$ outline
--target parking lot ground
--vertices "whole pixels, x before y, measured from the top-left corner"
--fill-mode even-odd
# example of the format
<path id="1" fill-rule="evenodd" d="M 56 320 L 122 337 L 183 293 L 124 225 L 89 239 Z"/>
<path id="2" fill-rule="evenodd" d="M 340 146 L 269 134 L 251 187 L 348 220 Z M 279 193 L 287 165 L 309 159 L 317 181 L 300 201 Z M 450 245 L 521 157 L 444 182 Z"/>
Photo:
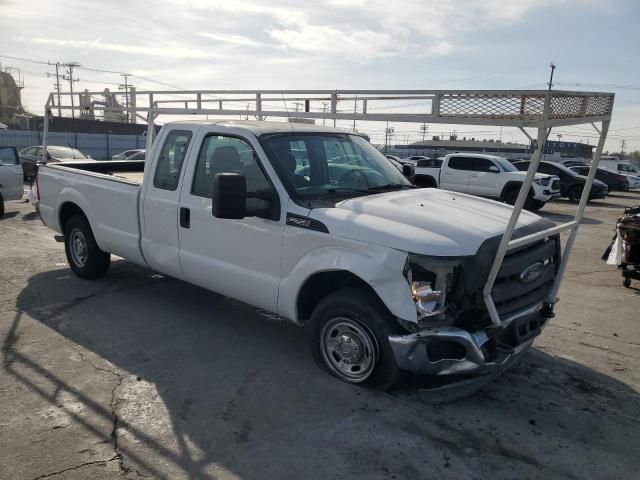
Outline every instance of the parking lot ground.
<path id="1" fill-rule="evenodd" d="M 617 193 L 588 207 L 553 320 L 519 364 L 470 397 L 448 404 L 431 406 L 428 393 L 411 386 L 388 394 L 351 386 L 333 379 L 314 365 L 301 329 L 253 308 L 117 259 L 104 279 L 91 282 L 75 278 L 67 267 L 63 245 L 54 241 L 52 232 L 42 225 L 29 203 L 7 203 L 7 216 L 0 221 L 0 341 L 2 345 L 0 389 L 0 477 L 8 479 L 113 479 L 117 478 L 326 479 L 493 479 L 538 478 L 603 479 L 640 478 L 640 282 L 624 289 L 620 272 L 599 259 L 612 237 L 614 224 L 624 207 L 640 203 L 640 193 Z M 566 221 L 575 206 L 561 201 L 546 205 L 541 214 L 555 221 Z"/>

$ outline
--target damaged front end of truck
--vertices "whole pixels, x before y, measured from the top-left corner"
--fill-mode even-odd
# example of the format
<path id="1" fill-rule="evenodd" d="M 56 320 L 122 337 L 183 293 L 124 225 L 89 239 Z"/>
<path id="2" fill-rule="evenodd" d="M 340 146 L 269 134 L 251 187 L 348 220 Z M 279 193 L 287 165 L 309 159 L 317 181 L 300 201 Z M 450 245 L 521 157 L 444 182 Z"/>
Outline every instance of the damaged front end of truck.
<path id="1" fill-rule="evenodd" d="M 547 301 L 560 265 L 560 242 L 557 233 L 507 252 L 491 292 L 501 322 L 497 326 L 492 320 L 483 297 L 483 291 L 501 236 L 490 238 L 482 244 L 476 255 L 456 258 L 409 255 L 405 268 L 405 276 L 411 289 L 417 312 L 418 323 L 399 320 L 402 327 L 411 333 L 404 335 L 390 335 L 389 340 L 399 368 L 416 373 L 439 376 L 486 376 L 502 371 L 530 346 L 553 314 L 553 305 Z M 512 238 L 517 239 L 553 227 L 551 222 L 543 219 L 528 226 L 515 230 Z"/>

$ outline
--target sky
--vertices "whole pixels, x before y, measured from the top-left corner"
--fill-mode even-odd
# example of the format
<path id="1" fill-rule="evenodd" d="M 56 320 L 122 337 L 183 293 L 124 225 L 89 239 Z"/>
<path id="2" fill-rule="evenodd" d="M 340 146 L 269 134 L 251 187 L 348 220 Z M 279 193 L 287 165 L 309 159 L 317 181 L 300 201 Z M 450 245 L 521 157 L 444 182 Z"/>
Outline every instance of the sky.
<path id="1" fill-rule="evenodd" d="M 554 89 L 612 91 L 617 95 L 606 150 L 618 151 L 624 138 L 627 150 L 640 150 L 640 0 L 409 0 L 405 1 L 361 0 L 270 1 L 196 0 L 114 1 L 68 0 L 0 0 L 0 55 L 46 62 L 78 62 L 84 67 L 132 74 L 130 81 L 139 89 L 168 89 L 159 83 L 190 89 L 545 89 L 551 61 L 556 65 Z M 56 70 L 45 64 L 0 57 L 1 68 L 16 67 L 24 74 L 23 104 L 33 113 L 41 113 L 49 90 L 53 90 L 53 79 L 45 75 Z M 76 70 L 76 89 L 117 89 L 122 76 L 89 70 Z M 429 125 L 429 135 L 445 135 L 455 129 L 460 137 L 499 138 L 499 130 L 477 127 Z M 597 133 L 587 125 L 557 129 L 563 141 L 597 142 Z M 419 125 L 396 124 L 396 143 L 420 140 Z M 379 142 L 384 140 L 384 126 L 361 122 L 356 127 Z M 526 141 L 517 130 L 503 130 L 502 141 Z"/>

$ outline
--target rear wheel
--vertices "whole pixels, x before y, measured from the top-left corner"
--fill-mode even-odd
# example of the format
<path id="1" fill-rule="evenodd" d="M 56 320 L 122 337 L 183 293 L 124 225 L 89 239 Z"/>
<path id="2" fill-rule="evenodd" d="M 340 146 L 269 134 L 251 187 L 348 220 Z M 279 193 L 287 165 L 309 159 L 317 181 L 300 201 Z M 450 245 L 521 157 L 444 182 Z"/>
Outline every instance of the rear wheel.
<path id="1" fill-rule="evenodd" d="M 109 268 L 110 260 L 110 254 L 101 250 L 98 246 L 93 235 L 91 228 L 86 218 L 82 215 L 74 215 L 66 224 L 64 229 L 65 243 L 65 250 L 68 262 L 72 270 L 78 277 L 86 279 L 94 279 L 103 276 Z"/>
<path id="2" fill-rule="evenodd" d="M 533 199 L 528 203 L 530 203 L 529 207 L 527 209 L 531 211 L 538 211 L 547 203 L 542 201 Z"/>
<path id="3" fill-rule="evenodd" d="M 422 188 L 436 188 L 437 186 L 434 180 L 430 178 L 420 177 L 419 177 L 415 179 L 414 184 L 419 187 Z"/>
<path id="4" fill-rule="evenodd" d="M 582 195 L 583 189 L 583 187 L 578 185 L 574 185 L 576 186 L 571 187 L 568 192 L 568 197 L 570 201 L 575 202 L 579 202 Z"/>
<path id="5" fill-rule="evenodd" d="M 401 375 L 388 340 L 392 320 L 383 305 L 371 294 L 365 290 L 355 288 L 340 290 L 329 295 L 318 304 L 306 326 L 314 357 L 319 365 L 337 378 L 349 383 L 384 389 L 389 389 L 398 381 Z"/>

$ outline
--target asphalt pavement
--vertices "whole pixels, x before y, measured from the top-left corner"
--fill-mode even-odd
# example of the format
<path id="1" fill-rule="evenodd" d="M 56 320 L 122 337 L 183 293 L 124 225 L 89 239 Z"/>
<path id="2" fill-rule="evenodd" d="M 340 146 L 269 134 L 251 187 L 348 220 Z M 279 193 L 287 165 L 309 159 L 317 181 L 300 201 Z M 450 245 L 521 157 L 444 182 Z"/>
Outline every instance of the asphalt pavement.
<path id="1" fill-rule="evenodd" d="M 605 479 L 640 478 L 640 281 L 624 289 L 620 272 L 599 259 L 612 237 L 615 221 L 625 206 L 640 204 L 640 192 L 617 193 L 588 207 L 553 320 L 520 363 L 476 393 L 454 403 L 435 405 L 418 383 L 387 394 L 348 385 L 319 370 L 311 358 L 302 329 L 265 312 L 115 258 L 105 278 L 88 282 L 74 277 L 66 264 L 63 245 L 56 242 L 28 203 L 8 202 L 6 217 L 0 220 L 0 340 L 2 347 L 0 389 L 0 479 L 113 479 L 146 477 L 172 479 L 498 479 L 533 478 Z M 546 205 L 541 214 L 555 221 L 566 221 L 575 205 L 560 200 Z"/>

